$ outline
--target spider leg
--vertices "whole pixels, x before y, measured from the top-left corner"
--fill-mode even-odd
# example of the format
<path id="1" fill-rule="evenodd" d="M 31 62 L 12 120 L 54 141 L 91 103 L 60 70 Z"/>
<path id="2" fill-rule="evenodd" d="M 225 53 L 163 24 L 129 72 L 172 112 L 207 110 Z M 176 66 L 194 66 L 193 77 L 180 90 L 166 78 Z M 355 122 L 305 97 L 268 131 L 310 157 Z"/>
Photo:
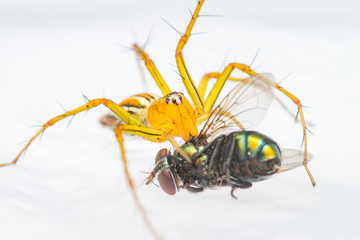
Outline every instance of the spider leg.
<path id="1" fill-rule="evenodd" d="M 204 107 L 205 113 L 209 113 L 213 107 L 214 104 L 222 88 L 225 83 L 225 81 L 229 80 L 230 75 L 235 68 L 251 76 L 257 75 L 259 79 L 269 84 L 274 87 L 281 92 L 286 96 L 297 106 L 299 115 L 301 120 L 303 134 L 304 148 L 304 157 L 303 164 L 306 171 L 314 187 L 316 185 L 315 181 L 307 165 L 308 160 L 307 159 L 307 129 L 305 120 L 303 112 L 303 108 L 301 103 L 299 99 L 291 93 L 282 87 L 277 83 L 272 81 L 269 79 L 264 77 L 260 74 L 254 71 L 248 66 L 244 64 L 238 63 L 229 63 L 222 72 L 217 75 L 217 73 L 211 73 L 209 77 L 205 75 L 202 85 L 200 89 L 205 92 L 206 84 L 206 78 L 210 78 L 212 76 L 218 76 L 216 81 L 207 98 L 204 103 Z M 231 78 L 233 80 L 242 81 L 242 79 Z"/>
<path id="2" fill-rule="evenodd" d="M 129 171 L 128 168 L 127 160 L 125 155 L 125 151 L 123 135 L 122 133 L 126 131 L 123 131 L 130 125 L 119 125 L 115 130 L 115 134 L 120 146 L 122 158 L 123 163 L 126 176 L 131 192 L 135 201 L 136 205 L 139 210 L 144 221 L 147 227 L 155 239 L 161 239 L 152 223 L 148 217 L 147 213 L 145 209 L 140 200 L 133 182 Z"/>
<path id="3" fill-rule="evenodd" d="M 139 71 L 139 72 L 141 79 L 143 87 L 144 92 L 148 92 L 148 85 L 145 74 L 145 71 L 142 66 L 142 60 L 140 55 L 136 54 L 136 58 L 137 68 Z M 135 43 L 134 45 L 136 45 Z"/>
<path id="4" fill-rule="evenodd" d="M 148 217 L 145 209 L 140 200 L 135 187 L 129 171 L 126 157 L 124 144 L 123 133 L 135 134 L 136 135 L 141 136 L 148 140 L 155 141 L 160 141 L 169 140 L 178 151 L 183 155 L 185 159 L 191 163 L 190 157 L 185 153 L 183 149 L 179 147 L 175 140 L 170 136 L 165 135 L 169 135 L 160 130 L 153 129 L 145 127 L 130 125 L 119 125 L 115 130 L 115 134 L 120 146 L 124 168 L 127 180 L 137 207 L 141 213 L 143 219 L 150 232 L 151 232 L 155 239 L 160 239 L 160 238 L 155 228 L 152 223 Z"/>
<path id="5" fill-rule="evenodd" d="M 278 84 L 276 83 L 274 83 L 276 88 L 277 89 L 291 99 L 297 106 L 301 121 L 302 125 L 304 146 L 304 158 L 303 165 L 307 172 L 309 177 L 310 177 L 312 184 L 315 188 L 316 183 L 307 165 L 308 160 L 307 159 L 307 129 L 304 117 L 302 104 L 301 103 L 299 99 Z"/>
<path id="6" fill-rule="evenodd" d="M 254 71 L 248 66 L 244 64 L 236 63 L 229 63 L 225 68 L 218 76 L 216 81 L 208 96 L 204 102 L 204 109 L 205 113 L 209 113 L 212 109 L 214 104 L 220 93 L 225 83 L 229 78 L 232 71 L 236 68 L 245 73 L 251 76 L 258 74 Z M 204 88 L 204 85 L 200 87 Z M 202 89 L 203 92 L 206 89 Z M 240 80 L 242 79 L 237 79 Z"/>
<path id="7" fill-rule="evenodd" d="M 65 113 L 51 119 L 43 125 L 33 137 L 29 140 L 25 146 L 16 157 L 12 162 L 8 163 L 0 164 L 0 167 L 11 165 L 15 164 L 21 156 L 35 139 L 49 127 L 53 125 L 59 121 L 65 118 L 76 115 L 76 114 L 96 107 L 100 105 L 104 105 L 111 110 L 128 124 L 129 128 L 129 132 L 132 130 L 134 134 L 143 136 L 145 130 L 147 136 L 151 135 L 154 139 L 155 136 L 159 138 L 163 135 L 162 131 L 149 128 L 146 127 L 138 120 L 120 106 L 111 100 L 103 98 L 99 98 L 91 100 L 86 104 L 72 110 L 65 112 Z M 140 128 L 143 131 L 139 131 Z"/>
<path id="8" fill-rule="evenodd" d="M 168 86 L 156 67 L 155 65 L 146 52 L 145 53 L 141 47 L 134 43 L 133 48 L 137 54 L 144 62 L 146 67 L 158 86 L 162 92 L 164 96 L 170 94 L 171 92 L 170 88 Z"/>
<path id="9" fill-rule="evenodd" d="M 201 81 L 198 88 L 201 98 L 204 102 L 205 94 L 205 93 L 209 79 L 213 78 L 217 78 L 216 79 L 220 76 L 220 73 L 218 72 L 213 72 L 205 74 L 201 80 Z M 246 79 L 244 78 L 237 78 L 229 76 L 227 80 L 236 81 L 242 81 Z"/>
<path id="10" fill-rule="evenodd" d="M 202 5 L 204 2 L 204 0 L 199 0 L 196 8 L 185 32 L 181 37 L 178 43 L 175 56 L 180 75 L 181 75 L 184 84 L 199 114 L 202 115 L 204 107 L 204 105 L 201 97 L 199 92 L 192 79 L 189 72 L 188 72 L 184 59 L 182 51 L 188 40 L 191 34 L 191 32 L 197 18 L 198 18 L 200 9 Z"/>

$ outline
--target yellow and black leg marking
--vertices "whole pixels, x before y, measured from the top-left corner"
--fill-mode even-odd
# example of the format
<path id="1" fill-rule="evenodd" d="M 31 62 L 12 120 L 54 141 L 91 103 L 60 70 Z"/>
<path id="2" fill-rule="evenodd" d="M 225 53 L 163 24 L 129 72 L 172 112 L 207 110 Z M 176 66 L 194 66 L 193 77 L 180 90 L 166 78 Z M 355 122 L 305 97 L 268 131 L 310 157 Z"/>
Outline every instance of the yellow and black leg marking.
<path id="1" fill-rule="evenodd" d="M 200 94 L 192 79 L 190 74 L 186 66 L 182 51 L 188 40 L 196 20 L 198 18 L 201 7 L 204 2 L 204 0 L 199 0 L 196 8 L 193 14 L 189 24 L 185 32 L 181 37 L 178 43 L 176 50 L 175 56 L 177 65 L 184 84 L 193 102 L 198 113 L 198 114 L 203 115 L 204 111 L 204 104 L 203 102 Z"/>
<path id="2" fill-rule="evenodd" d="M 160 97 L 154 94 L 144 93 L 142 94 L 136 94 L 131 96 L 119 103 L 119 107 L 120 106 L 143 124 L 148 127 L 150 126 L 148 122 L 148 109 L 152 103 L 160 98 Z M 121 124 L 127 124 L 114 113 L 110 112 L 100 118 L 100 123 L 105 126 L 115 130 L 115 128 Z"/>
<path id="3" fill-rule="evenodd" d="M 180 75 L 182 79 L 187 91 L 191 98 L 195 107 L 197 114 L 200 118 L 204 113 L 204 104 L 198 89 L 195 85 L 188 70 L 187 70 L 182 51 L 188 40 L 196 20 L 198 18 L 201 7 L 205 0 L 199 0 L 196 8 L 185 32 L 181 37 L 178 43 L 176 50 L 175 56 Z M 134 50 L 140 58 L 144 61 L 146 67 L 153 78 L 162 92 L 165 97 L 172 92 L 161 75 L 155 65 L 146 52 L 138 45 L 134 43 L 133 48 Z"/>
<path id="4" fill-rule="evenodd" d="M 200 0 L 193 14 L 191 19 L 185 32 L 181 37 L 178 43 L 175 56 L 180 75 L 182 79 L 187 91 L 191 98 L 194 104 L 197 111 L 201 116 L 203 113 L 203 102 L 199 92 L 192 79 L 191 76 L 186 67 L 182 51 L 188 40 L 196 20 L 198 18 L 200 9 L 205 0 Z M 164 95 L 172 93 L 166 83 L 157 69 L 155 65 L 146 52 L 145 52 L 136 44 L 134 44 L 133 48 L 137 54 L 144 62 L 146 67 Z"/>
<path id="5" fill-rule="evenodd" d="M 144 52 L 136 43 L 135 45 L 134 43 L 133 48 L 137 54 L 144 62 L 146 67 L 158 86 L 162 92 L 164 96 L 170 94 L 171 92 L 170 88 L 168 86 L 156 67 L 155 65 L 146 52 Z"/>
<path id="6" fill-rule="evenodd" d="M 204 101 L 206 89 L 208 84 L 209 79 L 213 79 L 211 78 L 218 79 L 220 75 L 220 73 L 218 72 L 212 72 L 204 75 L 200 82 L 198 89 L 200 94 L 201 99 Z M 228 79 L 228 80 L 235 81 L 243 81 L 246 79 L 242 78 L 238 78 L 229 76 Z"/>
<path id="7" fill-rule="evenodd" d="M 51 119 L 43 125 L 40 129 L 29 141 L 21 151 L 11 163 L 0 164 L 0 167 L 15 164 L 19 158 L 26 150 L 35 139 L 49 127 L 53 125 L 59 121 L 70 116 L 73 116 L 80 112 L 85 111 L 98 106 L 102 104 L 109 108 L 111 110 L 128 124 L 132 124 L 136 126 L 143 126 L 143 124 L 136 119 L 127 112 L 122 108 L 111 100 L 103 98 L 94 99 L 89 101 L 84 105 L 75 109 L 68 111 L 63 114 L 58 116 Z"/>

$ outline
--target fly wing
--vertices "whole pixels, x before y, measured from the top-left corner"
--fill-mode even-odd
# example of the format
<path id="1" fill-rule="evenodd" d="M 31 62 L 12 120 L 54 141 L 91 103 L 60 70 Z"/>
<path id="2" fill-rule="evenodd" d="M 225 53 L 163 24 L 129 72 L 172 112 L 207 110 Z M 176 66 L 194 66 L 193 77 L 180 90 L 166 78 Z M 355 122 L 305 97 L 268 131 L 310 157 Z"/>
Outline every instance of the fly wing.
<path id="1" fill-rule="evenodd" d="M 272 74 L 267 73 L 263 73 L 248 78 L 241 82 L 232 89 L 212 112 L 201 131 L 200 136 L 210 137 L 221 133 L 222 132 L 228 132 L 234 130 L 234 129 L 241 130 L 240 125 L 246 130 L 251 129 L 258 125 L 264 118 L 274 96 L 274 83 Z"/>
<path id="2" fill-rule="evenodd" d="M 282 152 L 282 161 L 281 166 L 279 172 L 281 172 L 289 170 L 303 165 L 304 156 L 304 152 L 294 149 L 282 149 L 281 154 Z M 309 162 L 312 158 L 312 156 L 311 154 L 307 154 L 307 159 Z"/>

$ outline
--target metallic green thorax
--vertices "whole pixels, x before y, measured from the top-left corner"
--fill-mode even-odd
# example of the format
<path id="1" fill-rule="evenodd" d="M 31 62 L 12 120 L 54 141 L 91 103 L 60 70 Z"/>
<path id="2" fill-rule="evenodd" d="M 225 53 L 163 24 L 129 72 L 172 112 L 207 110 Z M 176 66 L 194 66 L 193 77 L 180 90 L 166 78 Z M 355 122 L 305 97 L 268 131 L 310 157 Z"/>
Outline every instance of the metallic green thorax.
<path id="1" fill-rule="evenodd" d="M 188 142 L 182 146 L 183 150 L 191 157 L 196 153 L 201 152 L 204 148 L 204 146 L 199 146 L 198 149 L 192 143 Z M 207 156 L 208 155 L 202 154 L 196 160 L 196 165 L 198 166 L 204 163 L 208 159 Z"/>

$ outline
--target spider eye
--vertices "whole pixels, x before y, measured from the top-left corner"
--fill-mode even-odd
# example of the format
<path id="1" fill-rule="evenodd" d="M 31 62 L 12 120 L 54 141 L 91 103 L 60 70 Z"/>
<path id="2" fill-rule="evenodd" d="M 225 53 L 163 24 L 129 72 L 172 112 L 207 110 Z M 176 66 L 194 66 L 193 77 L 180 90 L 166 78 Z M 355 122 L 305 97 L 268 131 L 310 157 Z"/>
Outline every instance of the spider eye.
<path id="1" fill-rule="evenodd" d="M 166 194 L 170 195 L 174 195 L 176 192 L 176 187 L 175 187 L 173 179 L 171 175 L 170 170 L 167 169 L 160 172 L 158 176 L 158 181 L 161 188 Z M 167 153 L 167 149 L 165 148 L 164 148 L 160 150 L 159 151 L 156 156 L 156 163 L 162 159 L 162 158 L 166 157 Z"/>

